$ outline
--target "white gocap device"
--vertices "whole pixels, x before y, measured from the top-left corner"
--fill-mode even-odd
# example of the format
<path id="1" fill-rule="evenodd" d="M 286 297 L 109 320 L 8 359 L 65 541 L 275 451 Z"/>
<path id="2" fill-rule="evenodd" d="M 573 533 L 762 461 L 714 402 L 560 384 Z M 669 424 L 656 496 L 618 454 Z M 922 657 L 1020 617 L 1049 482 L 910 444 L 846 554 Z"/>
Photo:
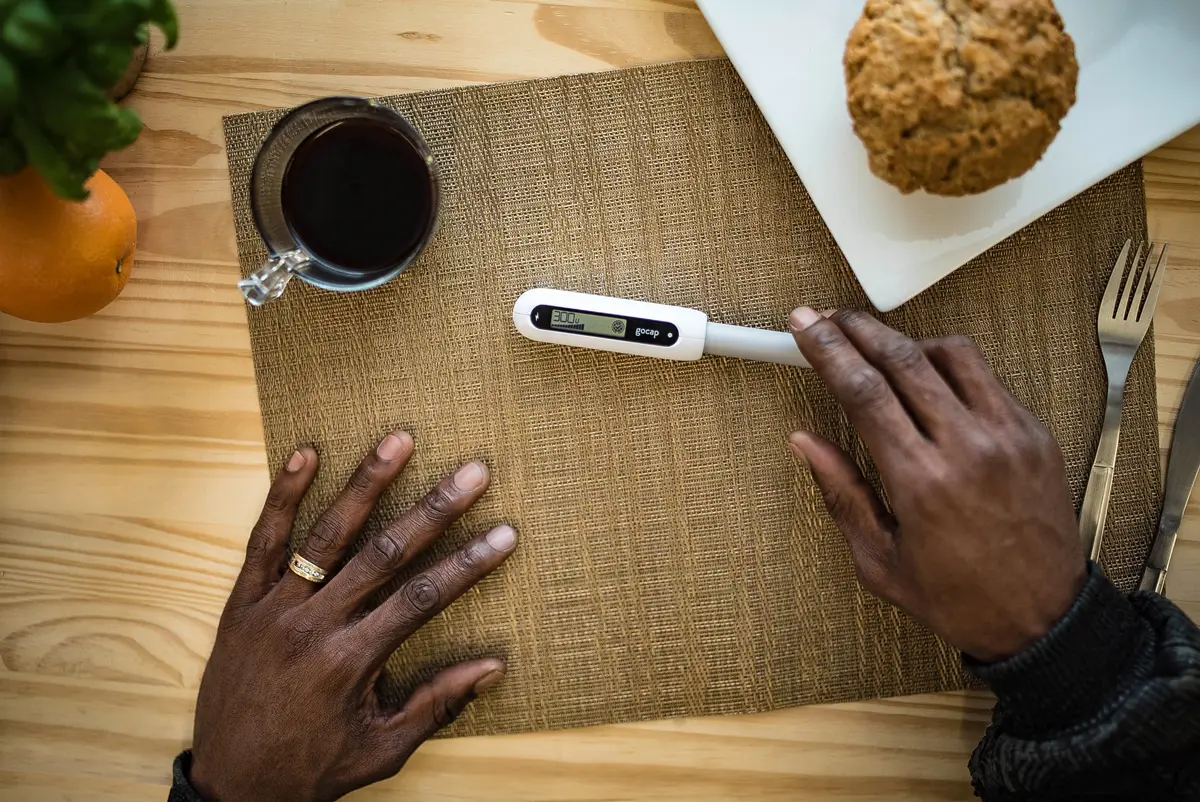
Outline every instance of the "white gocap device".
<path id="1" fill-rule="evenodd" d="M 516 301 L 513 311 L 513 323 L 523 335 L 535 341 L 666 359 L 687 361 L 698 360 L 705 354 L 802 367 L 809 367 L 790 333 L 709 322 L 706 314 L 695 309 L 552 289 L 539 288 L 527 291 Z"/>

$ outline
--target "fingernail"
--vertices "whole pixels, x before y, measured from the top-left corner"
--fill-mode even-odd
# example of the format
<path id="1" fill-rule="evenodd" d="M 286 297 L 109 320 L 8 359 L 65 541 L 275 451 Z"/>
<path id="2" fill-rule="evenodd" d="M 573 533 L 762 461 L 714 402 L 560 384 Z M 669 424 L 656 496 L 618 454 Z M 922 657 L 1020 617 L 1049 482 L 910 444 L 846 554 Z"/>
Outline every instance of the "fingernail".
<path id="1" fill-rule="evenodd" d="M 505 679 L 505 671 L 497 669 L 486 674 L 477 681 L 473 687 L 473 692 L 478 696 L 497 685 Z"/>
<path id="2" fill-rule="evenodd" d="M 291 456 L 285 467 L 286 471 L 290 473 L 295 473 L 302 469 L 307 464 L 307 457 L 301 451 L 296 450 Z"/>
<path id="3" fill-rule="evenodd" d="M 378 445 L 376 449 L 376 454 L 378 458 L 386 462 L 390 462 L 398 458 L 401 454 L 405 452 L 411 444 L 411 438 L 406 432 L 388 434 Z"/>
<path id="4" fill-rule="evenodd" d="M 516 532 L 511 526 L 505 525 L 501 525 L 487 533 L 485 537 L 486 542 L 495 550 L 501 552 L 506 552 L 511 550 L 515 545 L 517 538 Z"/>
<path id="5" fill-rule="evenodd" d="M 789 324 L 793 331 L 799 332 L 804 330 L 821 319 L 820 315 L 810 307 L 801 307 L 794 310 L 791 314 Z"/>
<path id="6" fill-rule="evenodd" d="M 804 440 L 802 435 L 798 433 L 792 433 L 788 438 L 788 446 L 794 456 L 804 463 L 808 463 L 807 457 L 803 449 Z"/>
<path id="7" fill-rule="evenodd" d="M 453 484 L 459 489 L 465 491 L 471 491 L 479 488 L 483 483 L 486 477 L 486 471 L 483 465 L 478 462 L 471 462 L 461 467 L 454 475 L 452 479 Z"/>
<path id="8" fill-rule="evenodd" d="M 831 308 L 827 309 L 823 309 L 820 313 L 822 317 L 827 318 L 831 318 L 837 311 L 836 309 Z"/>

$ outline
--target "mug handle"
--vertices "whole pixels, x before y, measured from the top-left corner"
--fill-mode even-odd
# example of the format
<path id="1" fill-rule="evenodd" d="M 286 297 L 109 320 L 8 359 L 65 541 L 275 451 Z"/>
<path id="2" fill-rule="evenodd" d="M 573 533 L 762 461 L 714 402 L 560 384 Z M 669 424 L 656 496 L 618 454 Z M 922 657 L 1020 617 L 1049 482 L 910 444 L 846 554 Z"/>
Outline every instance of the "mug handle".
<path id="1" fill-rule="evenodd" d="M 266 303 L 281 296 L 294 273 L 306 267 L 310 262 L 309 257 L 302 251 L 297 249 L 273 255 L 256 271 L 246 278 L 238 282 L 238 286 L 247 302 L 255 307 L 261 307 Z"/>

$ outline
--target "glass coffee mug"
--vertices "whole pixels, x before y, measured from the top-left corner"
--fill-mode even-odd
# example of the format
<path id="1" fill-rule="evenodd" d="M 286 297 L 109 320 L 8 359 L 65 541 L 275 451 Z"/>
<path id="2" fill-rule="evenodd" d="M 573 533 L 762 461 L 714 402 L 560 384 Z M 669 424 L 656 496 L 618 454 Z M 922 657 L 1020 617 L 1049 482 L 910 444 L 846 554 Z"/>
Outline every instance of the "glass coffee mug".
<path id="1" fill-rule="evenodd" d="M 400 274 L 426 246 L 435 232 L 440 200 L 439 185 L 430 149 L 418 132 L 401 116 L 372 100 L 336 96 L 312 102 L 289 113 L 274 128 L 255 160 L 250 189 L 253 218 L 271 254 L 264 266 L 238 284 L 248 302 L 256 307 L 280 296 L 293 276 L 327 290 L 352 291 L 375 288 Z"/>

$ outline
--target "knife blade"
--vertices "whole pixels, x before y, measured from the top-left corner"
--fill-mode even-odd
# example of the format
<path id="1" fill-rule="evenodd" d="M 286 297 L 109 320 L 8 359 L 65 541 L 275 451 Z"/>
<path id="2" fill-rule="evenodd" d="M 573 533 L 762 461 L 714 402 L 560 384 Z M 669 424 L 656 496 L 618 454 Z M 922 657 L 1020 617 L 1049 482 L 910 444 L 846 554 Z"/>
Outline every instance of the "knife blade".
<path id="1" fill-rule="evenodd" d="M 1139 586 L 1139 590 L 1151 590 L 1162 593 L 1165 587 L 1168 568 L 1185 508 L 1200 470 L 1200 363 L 1198 363 L 1186 388 L 1176 420 L 1167 469 L 1162 509 L 1156 536 Z"/>

